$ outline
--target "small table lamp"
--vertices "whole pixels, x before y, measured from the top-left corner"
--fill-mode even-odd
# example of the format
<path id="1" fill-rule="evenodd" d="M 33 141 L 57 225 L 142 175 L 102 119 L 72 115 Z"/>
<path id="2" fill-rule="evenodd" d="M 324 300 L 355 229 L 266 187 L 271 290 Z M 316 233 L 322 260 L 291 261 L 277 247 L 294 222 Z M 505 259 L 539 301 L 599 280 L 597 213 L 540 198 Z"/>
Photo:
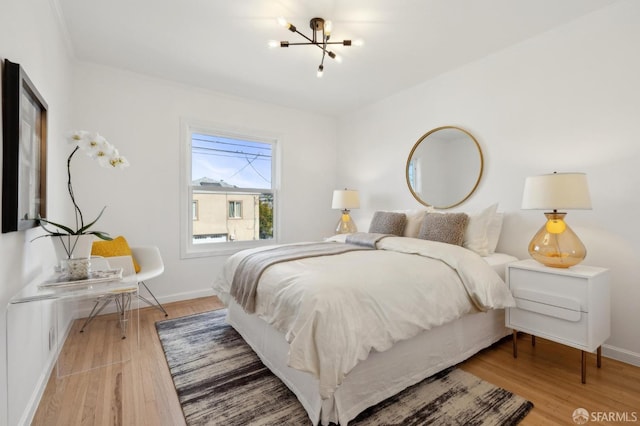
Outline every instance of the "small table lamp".
<path id="1" fill-rule="evenodd" d="M 359 208 L 359 198 L 357 190 L 349 190 L 345 188 L 344 190 L 334 190 L 332 201 L 332 209 L 342 209 L 342 215 L 340 220 L 337 225 L 336 233 L 340 234 L 357 232 L 357 228 L 350 216 L 350 209 L 354 209 Z"/>
<path id="2" fill-rule="evenodd" d="M 555 173 L 528 177 L 525 182 L 522 204 L 522 209 L 530 209 L 553 210 L 545 213 L 547 221 L 531 240 L 528 249 L 529 253 L 533 259 L 547 266 L 561 268 L 567 268 L 583 261 L 586 256 L 586 248 L 577 236 L 564 221 L 565 213 L 557 210 L 580 209 L 591 209 L 591 202 L 585 173 Z"/>

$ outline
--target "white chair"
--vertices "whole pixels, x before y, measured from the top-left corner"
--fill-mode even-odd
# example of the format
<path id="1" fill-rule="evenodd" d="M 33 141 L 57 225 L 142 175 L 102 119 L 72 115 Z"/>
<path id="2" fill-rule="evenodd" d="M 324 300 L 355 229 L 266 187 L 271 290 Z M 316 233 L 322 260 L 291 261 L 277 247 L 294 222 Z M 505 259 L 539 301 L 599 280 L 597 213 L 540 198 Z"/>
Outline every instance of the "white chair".
<path id="1" fill-rule="evenodd" d="M 155 303 L 152 302 L 142 295 L 140 291 L 137 293 L 139 298 L 151 306 L 163 312 L 166 318 L 168 314 L 164 308 L 150 290 L 145 282 L 145 281 L 161 275 L 164 271 L 164 264 L 159 249 L 154 246 L 132 246 L 131 249 L 133 256 L 139 265 L 141 270 L 136 274 L 137 282 L 144 287 Z"/>
<path id="2" fill-rule="evenodd" d="M 122 339 L 126 339 L 126 333 L 131 305 L 131 295 L 137 291 L 134 289 L 130 289 L 106 293 L 97 297 L 94 305 L 89 315 L 81 328 L 80 332 L 83 333 L 85 329 L 95 317 L 99 315 L 111 301 L 115 302 L 119 318 Z M 122 268 L 122 274 L 123 278 L 130 276 L 135 275 L 134 267 L 131 256 L 118 256 L 109 258 L 99 257 L 91 257 L 91 266 L 93 270 L 101 270 Z"/>

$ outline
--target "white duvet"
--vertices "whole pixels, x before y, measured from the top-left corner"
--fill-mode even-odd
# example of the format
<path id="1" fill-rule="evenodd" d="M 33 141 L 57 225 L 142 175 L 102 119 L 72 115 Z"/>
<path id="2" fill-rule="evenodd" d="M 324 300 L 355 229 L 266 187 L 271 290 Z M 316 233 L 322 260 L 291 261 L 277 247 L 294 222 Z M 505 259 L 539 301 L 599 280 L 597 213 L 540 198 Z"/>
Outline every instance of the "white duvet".
<path id="1" fill-rule="evenodd" d="M 398 341 L 410 338 L 423 331 L 454 320 L 472 311 L 494 309 L 516 306 L 506 285 L 493 269 L 479 256 L 470 250 L 454 245 L 403 237 L 387 237 L 377 243 L 378 250 L 352 251 L 345 254 L 302 259 L 273 265 L 265 270 L 258 285 L 256 299 L 256 314 L 284 334 L 290 346 L 289 366 L 312 374 L 319 379 L 321 398 L 330 397 L 348 373 L 373 350 L 385 351 Z M 217 295 L 227 304 L 230 299 L 229 292 L 235 269 L 244 256 L 267 248 L 240 251 L 229 258 L 213 286 Z"/>

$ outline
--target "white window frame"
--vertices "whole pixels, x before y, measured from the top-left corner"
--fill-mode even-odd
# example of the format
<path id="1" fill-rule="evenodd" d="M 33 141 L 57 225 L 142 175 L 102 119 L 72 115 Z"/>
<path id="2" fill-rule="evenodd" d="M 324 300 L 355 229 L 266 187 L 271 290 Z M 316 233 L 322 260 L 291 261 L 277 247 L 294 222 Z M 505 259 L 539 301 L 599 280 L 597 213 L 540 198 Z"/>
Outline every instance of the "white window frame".
<path id="1" fill-rule="evenodd" d="M 182 118 L 180 124 L 181 129 L 180 180 L 180 248 L 181 258 L 192 258 L 225 255 L 232 254 L 243 249 L 278 243 L 279 216 L 280 204 L 278 195 L 280 184 L 280 147 L 277 136 L 266 132 L 209 123 L 187 118 Z M 264 240 L 221 242 L 206 244 L 193 244 L 193 210 L 192 203 L 193 197 L 191 169 L 191 139 L 193 133 L 199 133 L 272 144 L 272 154 L 271 173 L 272 179 L 271 190 L 263 190 L 273 194 L 274 203 L 273 222 L 273 239 Z M 234 189 L 234 192 L 242 192 L 242 189 Z"/>
<path id="2" fill-rule="evenodd" d="M 228 218 L 231 219 L 242 219 L 243 217 L 243 202 L 238 200 L 229 200 L 228 203 Z M 230 208 L 232 202 L 234 207 L 233 210 L 234 214 L 232 217 Z M 235 206 L 239 206 L 240 214 L 240 216 L 236 215 L 237 213 L 238 208 Z"/>

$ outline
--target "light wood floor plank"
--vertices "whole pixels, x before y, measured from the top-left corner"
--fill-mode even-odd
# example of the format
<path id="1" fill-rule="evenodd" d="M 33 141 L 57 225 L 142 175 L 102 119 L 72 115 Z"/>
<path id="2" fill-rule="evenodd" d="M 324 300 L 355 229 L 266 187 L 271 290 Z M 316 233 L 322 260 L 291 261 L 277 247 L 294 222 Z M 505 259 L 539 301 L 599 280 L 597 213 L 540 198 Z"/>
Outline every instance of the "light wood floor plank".
<path id="1" fill-rule="evenodd" d="M 535 347 L 531 346 L 529 337 L 524 335 L 519 337 L 518 358 L 513 359 L 510 339 L 506 339 L 487 349 L 461 364 L 461 368 L 489 382 L 502 387 L 532 401 L 535 407 L 521 425 L 573 425 L 572 412 L 581 407 L 591 411 L 634 413 L 640 418 L 640 368 L 605 358 L 601 370 L 595 367 L 595 356 L 588 355 L 587 384 L 580 384 L 580 351 L 538 338 Z M 55 370 L 50 379 L 35 416 L 33 425 L 123 425 L 176 426 L 185 425 L 182 413 L 155 328 L 156 321 L 165 319 L 163 313 L 151 308 L 141 308 L 139 312 L 139 349 L 129 361 L 58 379 Z M 81 324 L 76 322 L 66 344 L 76 357 L 74 360 L 90 366 L 92 362 L 117 358 L 118 354 L 107 344 L 110 333 L 117 332 L 117 322 L 114 314 L 96 318 L 85 332 L 92 334 L 91 343 L 83 347 L 73 341 Z M 164 305 L 171 318 L 222 308 L 221 302 L 214 296 Z M 610 422 L 589 422 L 589 424 L 617 424 Z"/>
<path id="2" fill-rule="evenodd" d="M 461 368 L 487 381 L 511 391 L 533 402 L 535 407 L 521 424 L 525 426 L 545 424 L 574 425 L 572 414 L 578 408 L 584 408 L 590 412 L 607 412 L 626 413 L 630 416 L 635 413 L 640 423 L 640 368 L 603 357 L 602 368 L 597 369 L 595 355 L 589 354 L 587 360 L 587 384 L 581 384 L 580 367 L 580 351 L 537 337 L 535 346 L 530 345 L 530 336 L 519 335 L 518 358 L 513 358 L 510 337 L 500 343 L 485 350 L 463 363 Z M 618 422 L 590 422 L 588 424 L 621 424 Z"/>

